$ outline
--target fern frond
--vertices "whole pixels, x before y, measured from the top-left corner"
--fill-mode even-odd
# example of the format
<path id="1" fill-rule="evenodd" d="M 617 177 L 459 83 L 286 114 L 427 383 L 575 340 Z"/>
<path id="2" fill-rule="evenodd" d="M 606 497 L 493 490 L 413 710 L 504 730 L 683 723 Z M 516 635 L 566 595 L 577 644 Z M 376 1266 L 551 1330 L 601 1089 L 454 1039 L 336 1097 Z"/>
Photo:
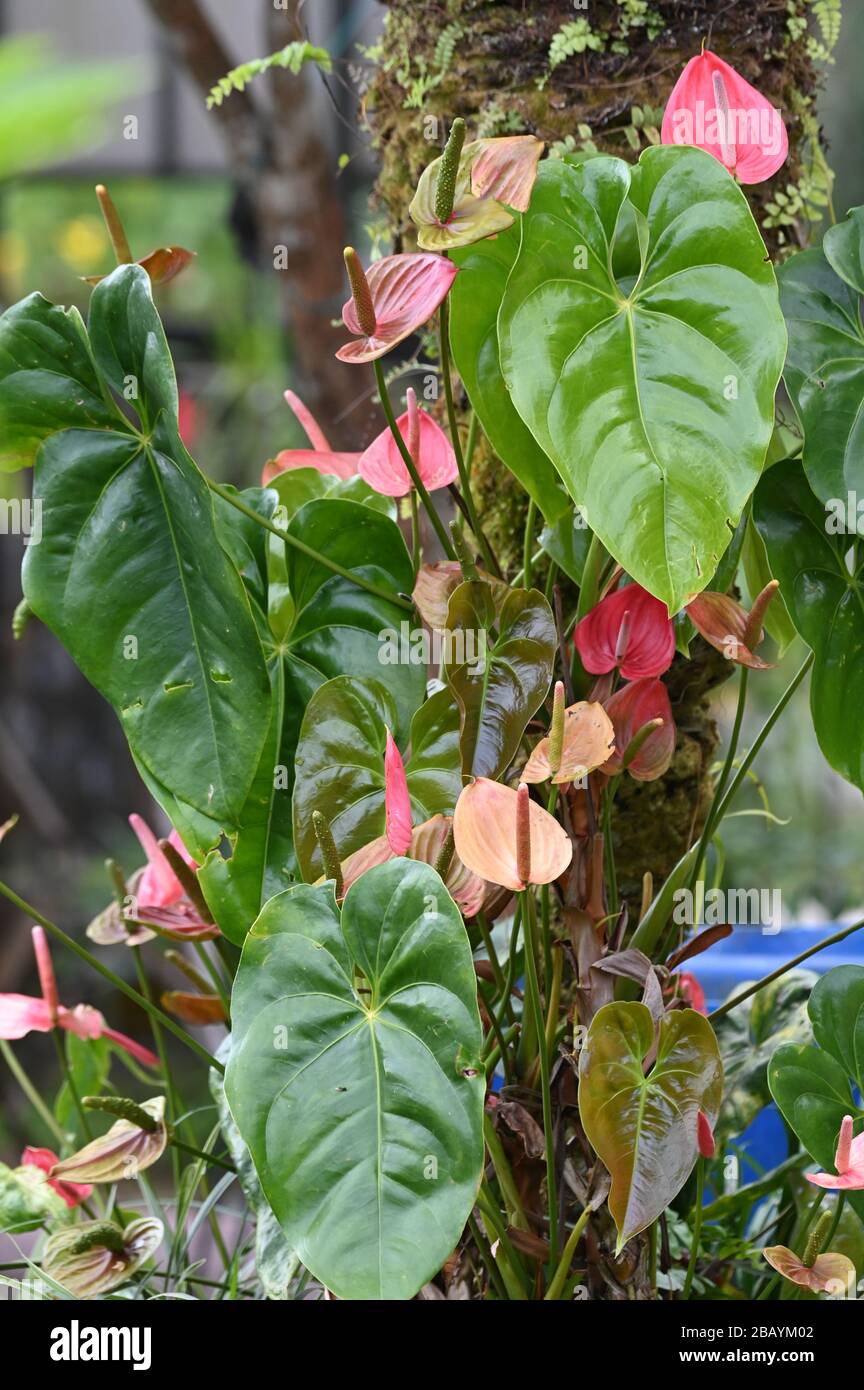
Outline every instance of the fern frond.
<path id="1" fill-rule="evenodd" d="M 275 67 L 282 67 L 297 76 L 308 62 L 316 64 L 324 71 L 329 72 L 332 68 L 332 60 L 327 50 L 314 46 L 307 41 L 294 41 L 282 49 L 263 58 L 250 60 L 234 68 L 219 80 L 218 84 L 212 88 L 207 98 L 207 109 L 221 105 L 225 98 L 235 91 L 243 91 L 251 80 L 266 71 Z"/>

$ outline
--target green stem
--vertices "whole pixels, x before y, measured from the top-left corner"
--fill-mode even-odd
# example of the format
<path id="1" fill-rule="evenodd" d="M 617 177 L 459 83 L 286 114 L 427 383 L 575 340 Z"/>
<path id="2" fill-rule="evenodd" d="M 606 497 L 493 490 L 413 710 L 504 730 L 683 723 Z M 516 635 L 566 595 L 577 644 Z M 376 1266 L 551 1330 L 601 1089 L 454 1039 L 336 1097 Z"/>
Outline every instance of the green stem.
<path id="1" fill-rule="evenodd" d="M 512 1172 L 510 1165 L 488 1112 L 484 1111 L 483 1122 L 484 1138 L 509 1215 L 510 1224 L 526 1232 L 530 1228 Z"/>
<path id="2" fill-rule="evenodd" d="M 282 529 L 243 502 L 229 490 L 207 477 L 207 483 L 212 491 L 237 510 L 283 541 L 288 546 L 303 554 L 308 558 L 370 593 L 410 611 L 414 607 L 410 601 L 372 582 L 340 565 Z"/>
<path id="3" fill-rule="evenodd" d="M 447 531 L 420 476 L 415 462 L 397 425 L 381 363 L 377 358 L 373 363 L 378 391 L 386 420 L 406 468 L 427 513 L 447 558 L 453 561 L 457 558 Z"/>
<path id="4" fill-rule="evenodd" d="M 473 1213 L 468 1216 L 468 1226 L 482 1262 L 486 1270 L 491 1283 L 502 1301 L 509 1301 L 507 1291 L 488 1242 L 481 1231 Z"/>
<path id="5" fill-rule="evenodd" d="M 157 1006 L 148 1000 L 54 923 L 45 917 L 31 904 L 22 898 L 4 882 L 0 879 L 0 893 L 27 916 L 43 927 L 57 940 L 79 957 L 166 1028 L 210 1066 L 223 1074 L 225 1069 L 223 1065 Z"/>
<path id="6" fill-rule="evenodd" d="M 485 564 L 497 577 L 501 577 L 501 570 L 481 527 L 471 491 L 469 474 L 463 455 L 456 416 L 452 387 L 449 339 L 449 295 L 442 302 L 439 313 L 440 345 L 440 356 L 447 414 L 452 446 L 456 459 L 462 494 L 468 513 L 471 527 L 483 555 Z"/>
<path id="7" fill-rule="evenodd" d="M 91 1126 L 69 1066 L 65 1051 L 63 1031 L 57 1026 L 52 1029 L 52 1039 L 56 1051 L 61 1072 L 72 1099 L 82 1127 L 83 1132 L 87 1141 L 91 1141 L 93 1137 Z"/>
<path id="8" fill-rule="evenodd" d="M 545 1021 L 541 1007 L 535 948 L 535 907 L 530 887 L 522 892 L 525 927 L 525 965 L 528 1003 L 531 1009 L 539 1045 L 541 1096 L 543 1113 L 548 1206 L 549 1210 L 549 1244 L 551 1265 L 556 1265 L 558 1257 L 558 1215 L 557 1184 L 555 1168 L 555 1146 L 553 1124 L 549 1058 L 545 1044 Z"/>
<path id="9" fill-rule="evenodd" d="M 566 1284 L 572 1260 L 579 1242 L 592 1211 L 591 1206 L 586 1206 L 581 1213 L 569 1235 L 554 1275 L 545 1296 L 545 1301 L 560 1300 Z"/>
<path id="10" fill-rule="evenodd" d="M 796 956 L 721 1005 L 708 1016 L 711 1021 L 721 1017 L 753 995 L 760 991 L 811 956 L 843 940 L 848 936 L 864 927 L 864 919 L 857 922 L 826 938 L 821 939 L 818 943 Z"/>
<path id="11" fill-rule="evenodd" d="M 180 1113 L 180 1107 L 172 1072 L 169 1066 L 163 1033 L 156 1019 L 151 1016 L 149 1020 L 156 1050 L 159 1057 L 165 1084 L 169 1126 L 175 1123 Z M 152 995 L 141 955 L 140 947 L 131 947 L 141 995 L 152 1002 Z M 179 1183 L 180 1175 L 179 1154 L 172 1152 L 172 1166 L 176 1191 Z"/>
<path id="12" fill-rule="evenodd" d="M 597 534 L 593 532 L 583 569 L 576 614 L 577 622 L 589 612 L 596 604 L 599 591 L 599 578 L 606 552 Z"/>
<path id="13" fill-rule="evenodd" d="M 527 508 L 523 541 L 523 565 L 524 587 L 530 588 L 532 580 L 531 547 L 536 517 L 536 505 L 532 497 Z"/>
<path id="14" fill-rule="evenodd" d="M 209 977 L 227 1016 L 230 1017 L 230 1004 L 222 980 L 202 941 L 194 941 L 195 949 Z"/>
<path id="15" fill-rule="evenodd" d="M 690 892 L 694 892 L 710 840 L 717 823 L 715 810 L 719 805 L 724 794 L 736 755 L 746 701 L 748 668 L 742 665 L 736 711 L 725 761 L 703 829 L 695 861 L 692 869 L 690 883 Z"/>
<path id="16" fill-rule="evenodd" d="M 208 1164 L 214 1165 L 228 1172 L 237 1173 L 236 1167 L 232 1162 L 224 1160 L 203 1151 L 194 1146 L 188 1144 L 171 1135 L 169 1143 L 176 1148 Z"/>
<path id="17" fill-rule="evenodd" d="M 705 1160 L 700 1156 L 697 1161 L 697 1174 L 696 1205 L 690 1256 L 684 1286 L 682 1292 L 682 1300 L 690 1300 L 700 1243 L 703 1215 L 704 1181 L 704 1174 Z"/>
<path id="18" fill-rule="evenodd" d="M 412 563 L 415 579 L 419 571 L 421 560 L 421 546 L 418 497 L 416 490 L 412 489 L 410 494 L 412 553 Z"/>
<path id="19" fill-rule="evenodd" d="M 24 1070 L 19 1063 L 7 1041 L 0 1039 L 0 1053 L 25 1096 L 57 1142 L 62 1145 L 66 1143 L 66 1136 L 54 1117 L 38 1093 Z"/>

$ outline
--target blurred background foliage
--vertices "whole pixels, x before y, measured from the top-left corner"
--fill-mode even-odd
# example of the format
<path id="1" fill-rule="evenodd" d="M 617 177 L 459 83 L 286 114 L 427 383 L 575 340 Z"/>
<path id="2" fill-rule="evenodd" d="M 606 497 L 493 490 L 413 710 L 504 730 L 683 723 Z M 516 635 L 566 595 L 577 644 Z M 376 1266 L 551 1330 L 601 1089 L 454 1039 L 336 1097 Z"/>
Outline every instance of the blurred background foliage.
<path id="1" fill-rule="evenodd" d="M 279 449 L 304 442 L 281 395 L 304 379 L 295 299 L 274 289 L 274 268 L 253 206 L 255 190 L 238 179 L 230 151 L 243 110 L 243 94 L 230 95 L 219 112 L 207 112 L 201 86 L 188 79 L 181 40 L 158 23 L 159 0 L 0 0 L 0 309 L 36 288 L 54 300 L 86 309 L 89 290 L 80 277 L 111 269 L 112 256 L 93 193 L 95 181 L 108 182 L 136 255 L 173 242 L 198 253 L 192 267 L 156 295 L 175 357 L 183 402 L 183 430 L 193 454 L 214 477 L 244 486 L 258 482 L 263 462 Z M 103 859 L 114 855 L 129 872 L 142 858 L 125 819 L 136 809 L 164 829 L 134 770 L 113 717 L 50 635 L 34 623 L 22 643 L 13 643 L 9 621 L 20 596 L 21 538 L 0 534 L 0 823 L 17 810 L 22 821 L 2 847 L 2 876 L 78 935 L 109 897 Z M 729 820 L 724 828 L 722 874 L 727 885 L 781 887 L 786 921 L 825 922 L 864 911 L 864 809 L 860 795 L 829 771 L 815 745 L 804 687 L 786 713 L 756 768 L 759 778 L 740 799 L 741 807 L 767 807 L 787 825 L 752 816 Z M 375 174 L 375 151 L 358 113 L 365 84 L 362 44 L 373 44 L 384 14 L 372 0 L 320 0 L 295 7 L 313 40 L 334 56 L 331 77 L 314 70 L 255 79 L 269 108 L 276 168 L 299 139 L 296 92 L 312 118 L 300 160 L 284 174 L 286 224 L 303 217 L 315 176 L 336 192 L 326 219 L 338 247 L 351 238 L 364 255 L 382 251 L 380 218 L 367 205 Z M 864 200 L 860 139 L 864 110 L 859 58 L 864 49 L 864 4 L 845 0 L 841 34 L 818 107 L 832 167 L 836 215 Z M 272 0 L 201 0 L 234 63 L 272 51 Z M 104 1008 L 114 1026 L 145 1037 L 138 1011 L 57 951 L 61 991 L 69 1005 L 83 999 Z M 32 992 L 35 980 L 25 923 L 0 904 L 0 989 Z M 370 439 L 375 416 L 367 383 L 345 377 L 356 398 L 335 400 L 322 418 L 357 449 Z M 777 669 L 751 678 L 744 742 L 751 738 L 804 655 L 796 644 Z M 15 1155 L 23 1142 L 42 1143 L 16 1093 L 0 1111 L 0 1153 Z M 311 313 L 325 325 L 337 320 L 342 301 L 341 262 L 330 286 L 310 287 Z M 41 1038 L 15 1045 L 25 1065 L 45 1076 L 54 1059 Z M 737 688 L 730 680 L 718 695 L 717 714 L 728 731 Z M 13 497 L 30 479 L 0 475 L 0 492 Z M 115 949 L 110 965 L 129 974 L 122 947 Z M 141 126 L 134 141 L 123 132 L 130 114 Z"/>

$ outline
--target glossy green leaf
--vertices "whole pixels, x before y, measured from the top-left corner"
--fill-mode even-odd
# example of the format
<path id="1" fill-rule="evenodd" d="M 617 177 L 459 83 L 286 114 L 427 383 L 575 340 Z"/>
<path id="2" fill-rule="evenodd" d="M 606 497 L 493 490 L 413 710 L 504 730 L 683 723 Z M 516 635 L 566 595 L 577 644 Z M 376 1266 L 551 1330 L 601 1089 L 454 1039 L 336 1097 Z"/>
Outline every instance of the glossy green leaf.
<path id="1" fill-rule="evenodd" d="M 748 519 L 741 550 L 741 563 L 750 596 L 758 595 L 774 576 L 770 567 L 765 544 L 751 515 Z M 764 629 L 777 645 L 777 660 L 781 660 L 798 635 L 781 592 L 777 592 L 769 605 L 763 620 Z"/>
<path id="2" fill-rule="evenodd" d="M 389 689 L 379 680 L 341 676 L 322 685 L 309 702 L 297 746 L 293 812 L 297 856 L 305 879 L 312 882 L 324 871 L 312 823 L 313 811 L 321 810 L 330 825 L 342 861 L 385 833 L 384 758 L 387 727 L 395 734 L 398 715 Z M 438 814 L 452 814 L 461 789 L 458 710 L 450 692 L 444 689 L 422 704 L 413 718 L 404 762 L 415 826 Z"/>
<path id="3" fill-rule="evenodd" d="M 210 489 L 179 439 L 173 367 L 144 269 L 123 265 L 93 290 L 89 325 L 93 354 L 104 380 L 134 408 L 140 430 L 116 409 L 113 429 L 62 429 L 59 416 L 51 418 L 55 430 L 41 447 L 35 469 L 34 494 L 43 506 L 42 542 L 28 546 L 23 573 L 24 591 L 34 611 L 60 638 L 87 678 L 114 705 L 135 756 L 170 793 L 229 830 L 245 800 L 270 719 L 269 687 L 260 643 L 240 578 L 219 543 Z M 5 339 L 10 354 L 26 332 L 13 330 Z M 81 424 L 73 390 L 68 425 Z M 19 397 L 7 391 L 6 416 Z M 26 401 L 18 419 L 29 419 Z"/>
<path id="4" fill-rule="evenodd" d="M 769 1063 L 768 1078 L 771 1093 L 786 1120 L 809 1153 L 824 1170 L 833 1172 L 836 1145 L 843 1117 L 855 1111 L 848 1078 L 844 1069 L 830 1054 L 814 1046 L 799 1044 L 786 1044 L 776 1050 Z"/>
<path id="5" fill-rule="evenodd" d="M 772 432 L 774 396 L 786 342 L 774 274 L 745 196 L 717 159 L 695 148 L 664 146 L 646 149 L 635 168 L 616 158 L 600 157 L 582 162 L 548 161 L 541 167 L 529 211 L 523 216 L 521 250 L 510 275 L 498 320 L 501 363 L 513 403 L 604 544 L 631 575 L 675 611 L 709 582 L 760 472 Z"/>
<path id="6" fill-rule="evenodd" d="M 811 1042 L 812 1034 L 807 1007 L 811 992 L 819 977 L 806 969 L 789 972 L 716 1021 L 715 1030 L 724 1068 L 724 1095 L 717 1126 L 716 1135 L 721 1143 L 728 1136 L 742 1134 L 771 1099 L 768 1081 L 768 1063 L 779 1044 Z M 738 994 L 746 981 L 741 981 L 733 991 Z"/>
<path id="7" fill-rule="evenodd" d="M 864 967 L 850 964 L 833 968 L 818 980 L 812 992 L 809 1010 L 816 1042 L 836 1059 L 853 1080 L 860 1093 L 864 1091 Z"/>
<path id="8" fill-rule="evenodd" d="M 540 536 L 541 547 L 558 565 L 565 575 L 575 583 L 581 585 L 584 566 L 591 540 L 592 534 L 579 510 L 568 507 L 567 512 L 555 524 L 544 527 Z"/>
<path id="9" fill-rule="evenodd" d="M 509 274 L 518 252 L 520 231 L 518 223 L 494 239 L 481 241 L 470 247 L 453 251 L 450 256 L 460 268 L 450 293 L 451 313 L 451 343 L 454 360 L 472 405 L 495 452 L 536 503 L 547 522 L 554 522 L 567 508 L 568 498 L 555 469 L 516 411 L 506 388 L 500 365 L 497 335 L 497 317 Z"/>
<path id="10" fill-rule="evenodd" d="M 612 1177 L 609 1207 L 618 1231 L 618 1251 L 629 1239 L 652 1223 L 677 1195 L 692 1170 L 697 1157 L 697 1114 L 702 1109 L 713 1127 L 719 1110 L 722 1091 L 722 1065 L 715 1035 L 708 1020 L 690 1008 L 666 1014 L 660 1022 L 656 1058 L 646 1076 L 642 1068 L 656 1037 L 652 1014 L 643 1003 L 608 1003 L 595 1014 L 580 1056 L 579 1111 L 586 1135 Z"/>
<path id="11" fill-rule="evenodd" d="M 537 590 L 512 589 L 496 615 L 495 597 L 489 584 L 477 580 L 464 582 L 450 595 L 447 628 L 452 635 L 452 651 L 444 673 L 460 705 L 462 770 L 465 774 L 495 779 L 507 768 L 518 748 L 525 726 L 548 694 L 558 644 L 553 615 L 544 597 Z"/>
<path id="12" fill-rule="evenodd" d="M 457 1243 L 476 1196 L 483 1164 L 482 1117 L 485 1080 L 477 1061 L 482 1040 L 471 951 L 461 918 L 434 869 L 398 858 L 369 871 L 349 891 L 340 917 L 331 887 L 299 886 L 268 902 L 246 940 L 233 994 L 234 1050 L 227 1069 L 226 1094 L 237 1125 L 250 1150 L 264 1193 L 301 1261 L 341 1299 L 408 1300 L 438 1270 Z"/>
<path id="13" fill-rule="evenodd" d="M 290 520 L 307 502 L 324 498 L 348 500 L 360 503 L 380 512 L 396 520 L 396 507 L 394 499 L 374 491 L 359 475 L 345 479 L 322 473 L 316 468 L 290 468 L 279 474 L 268 483 L 268 488 L 276 492 L 279 502 L 284 511 L 284 521 Z"/>
<path id="14" fill-rule="evenodd" d="M 854 572 L 847 567 L 848 535 L 831 535 L 826 531 L 824 510 L 810 489 L 799 461 L 776 465 L 762 478 L 754 500 L 753 518 L 766 547 L 771 571 L 780 583 L 780 591 L 795 627 L 816 656 L 810 679 L 810 703 L 814 726 L 821 750 L 832 767 L 853 784 L 864 790 L 864 723 L 859 715 L 864 703 L 864 593 L 860 560 Z"/>
<path id="15" fill-rule="evenodd" d="M 864 226 L 864 208 L 855 208 L 843 223 L 826 233 L 822 250 L 810 250 L 791 257 L 778 271 L 782 307 L 787 323 L 789 342 L 784 378 L 804 431 L 804 467 L 813 490 L 823 502 L 836 498 L 845 501 L 848 492 L 864 493 L 864 411 L 864 340 L 859 309 L 861 273 L 860 240 Z"/>

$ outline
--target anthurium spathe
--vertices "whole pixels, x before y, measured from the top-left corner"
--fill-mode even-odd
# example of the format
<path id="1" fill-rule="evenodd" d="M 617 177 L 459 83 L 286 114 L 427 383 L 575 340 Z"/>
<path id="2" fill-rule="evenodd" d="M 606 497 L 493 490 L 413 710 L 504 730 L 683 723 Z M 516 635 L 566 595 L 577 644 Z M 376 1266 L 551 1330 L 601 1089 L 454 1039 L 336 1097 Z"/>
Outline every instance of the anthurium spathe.
<path id="1" fill-rule="evenodd" d="M 615 731 L 611 720 L 600 702 L 580 701 L 564 709 L 561 745 L 558 756 L 552 758 L 552 736 L 546 736 L 535 746 L 522 773 L 522 780 L 530 785 L 550 779 L 556 785 L 580 781 L 589 773 L 606 762 L 615 745 Z M 554 760 L 556 768 L 551 767 Z"/>
<path id="2" fill-rule="evenodd" d="M 424 169 L 408 213 L 418 228 L 417 242 L 423 250 L 445 252 L 497 234 L 511 225 L 514 219 L 508 208 L 526 211 L 544 143 L 531 134 L 477 140 L 464 145 L 459 153 L 451 207 L 448 215 L 441 217 L 437 199 L 439 176 L 446 171 L 447 151 Z"/>
<path id="3" fill-rule="evenodd" d="M 465 866 L 483 879 L 514 891 L 523 891 L 529 883 L 540 884 L 552 882 L 565 871 L 572 857 L 572 844 L 563 827 L 549 814 L 529 798 L 527 785 L 523 784 L 518 792 L 498 782 L 479 776 L 464 787 L 456 804 L 453 827 L 456 851 Z M 523 825 L 527 825 L 528 837 L 522 834 Z M 525 838 L 529 853 L 525 853 Z"/>
<path id="4" fill-rule="evenodd" d="M 659 778 L 667 770 L 675 750 L 676 731 L 667 690 L 660 678 L 647 676 L 624 684 L 605 701 L 605 710 L 615 728 L 615 751 L 602 769 L 607 775 L 614 776 L 626 770 L 637 781 L 650 781 Z M 634 752 L 627 756 L 638 734 L 649 724 L 655 725 Z"/>
<path id="5" fill-rule="evenodd" d="M 165 1115 L 165 1096 L 160 1096 L 143 1102 L 140 1106 L 130 1103 L 128 1108 L 135 1118 L 119 1118 L 104 1135 L 97 1137 L 71 1156 L 55 1163 L 50 1172 L 50 1179 L 82 1181 L 93 1183 L 112 1183 L 136 1178 L 140 1172 L 151 1166 L 164 1152 L 168 1137 Z"/>
<path id="6" fill-rule="evenodd" d="M 784 162 L 788 153 L 788 137 L 779 111 L 732 67 L 708 49 L 688 62 L 671 94 L 663 117 L 661 136 L 663 144 L 694 145 L 713 155 L 743 184 L 755 184 L 770 178 Z"/>
<path id="7" fill-rule="evenodd" d="M 384 758 L 385 796 L 385 832 L 389 847 L 395 856 L 405 855 L 410 847 L 412 834 L 412 818 L 410 796 L 403 760 L 389 727 L 386 731 L 386 744 Z"/>
<path id="8" fill-rule="evenodd" d="M 88 1199 L 92 1192 L 92 1186 L 86 1183 L 66 1182 L 51 1176 L 52 1169 L 61 1161 L 51 1149 L 28 1146 L 24 1149 L 21 1159 L 22 1166 L 32 1166 L 46 1174 L 46 1182 L 62 1199 L 68 1208 L 73 1209 Z"/>
<path id="9" fill-rule="evenodd" d="M 80 1004 L 71 1009 L 59 1003 L 54 974 L 44 930 L 38 926 L 31 929 L 42 991 L 41 998 L 12 993 L 0 994 L 0 1038 L 11 1041 L 26 1037 L 31 1031 L 49 1033 L 55 1028 L 62 1028 L 83 1039 L 107 1038 L 143 1064 L 157 1069 L 160 1061 L 151 1051 L 118 1031 L 108 1027 L 100 1012 L 88 1005 Z"/>
<path id="10" fill-rule="evenodd" d="M 767 608 L 779 587 L 778 580 L 771 580 L 756 598 L 749 614 L 729 595 L 706 590 L 689 603 L 686 610 L 692 622 L 703 638 L 734 663 L 757 669 L 768 669 L 774 664 L 764 662 L 753 650 L 763 639 L 762 623 Z"/>
<path id="11" fill-rule="evenodd" d="M 455 849 L 443 877 L 446 888 L 464 916 L 470 920 L 482 907 L 488 891 L 487 883 L 463 864 Z M 453 823 L 452 817 L 441 814 L 437 814 L 413 828 L 407 857 L 435 868 L 439 863 Z M 396 857 L 384 834 L 349 856 L 342 864 L 343 889 L 344 893 L 367 871 Z"/>
<path id="12" fill-rule="evenodd" d="M 606 674 L 617 667 L 626 680 L 663 674 L 670 667 L 675 651 L 674 631 L 665 605 L 638 584 L 632 583 L 619 588 L 608 594 L 587 613 L 575 627 L 574 641 L 585 670 L 592 674 Z"/>
<path id="13" fill-rule="evenodd" d="M 268 486 L 275 476 L 290 469 L 312 467 L 322 473 L 346 479 L 356 475 L 360 453 L 333 451 L 328 439 L 312 413 L 292 390 L 286 389 L 284 398 L 307 435 L 311 448 L 280 450 L 276 457 L 266 462 L 262 475 L 262 487 Z"/>
<path id="14" fill-rule="evenodd" d="M 423 325 L 435 312 L 448 292 L 458 269 L 448 260 L 438 255 L 401 253 L 377 260 L 365 274 L 354 249 L 347 248 L 345 258 L 353 295 L 343 307 L 343 321 L 355 339 L 339 349 L 335 355 L 344 362 L 367 363 L 384 355 Z"/>
<path id="15" fill-rule="evenodd" d="M 827 1252 L 818 1255 L 812 1264 L 808 1265 L 788 1247 L 778 1245 L 763 1249 L 762 1254 L 766 1261 L 786 1279 L 815 1293 L 827 1292 L 836 1293 L 855 1289 L 857 1276 L 854 1264 L 847 1256 L 837 1252 Z"/>
<path id="16" fill-rule="evenodd" d="M 835 1157 L 836 1175 L 825 1173 L 806 1173 L 807 1180 L 813 1184 L 830 1190 L 864 1190 L 864 1132 L 853 1138 L 854 1121 L 852 1115 L 846 1115 L 842 1122 Z"/>
<path id="17" fill-rule="evenodd" d="M 183 886 L 171 867 L 154 833 L 139 814 L 131 814 L 129 822 L 147 857 L 147 865 L 137 888 L 138 905 L 143 908 L 172 906 L 184 897 Z M 168 838 L 187 864 L 194 870 L 198 866 L 186 850 L 177 831 L 172 829 Z"/>
<path id="18" fill-rule="evenodd" d="M 406 393 L 407 410 L 397 418 L 397 425 L 424 485 L 428 492 L 450 485 L 458 478 L 458 466 L 451 443 L 437 422 L 425 411 L 418 407 L 414 390 L 409 387 Z M 358 472 L 369 486 L 382 495 L 397 497 L 406 496 L 414 486 L 391 431 L 386 427 L 359 458 Z"/>
<path id="19" fill-rule="evenodd" d="M 50 1236 L 46 1242 L 42 1257 L 42 1270 L 47 1277 L 55 1280 L 71 1293 L 82 1299 L 96 1298 L 126 1282 L 157 1250 L 162 1241 L 164 1230 L 162 1222 L 155 1218 L 147 1217 L 134 1220 L 123 1228 L 113 1222 L 92 1221 L 79 1224 Z"/>

